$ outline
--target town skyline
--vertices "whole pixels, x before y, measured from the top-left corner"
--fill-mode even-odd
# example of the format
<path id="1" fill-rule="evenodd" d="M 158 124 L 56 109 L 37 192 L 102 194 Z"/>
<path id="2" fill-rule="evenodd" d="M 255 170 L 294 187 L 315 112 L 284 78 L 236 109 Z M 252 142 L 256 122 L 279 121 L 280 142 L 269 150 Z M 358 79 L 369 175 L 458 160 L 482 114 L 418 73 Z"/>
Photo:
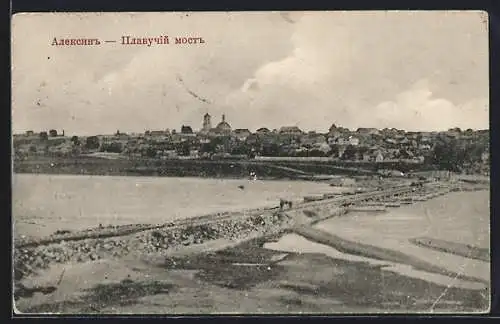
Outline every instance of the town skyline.
<path id="1" fill-rule="evenodd" d="M 269 127 L 263 125 L 254 129 L 246 127 L 231 127 L 231 131 L 238 130 L 248 130 L 252 133 L 265 128 L 271 131 L 280 131 L 281 128 L 292 127 L 297 127 L 304 133 L 312 132 L 321 133 L 328 133 L 333 124 L 340 129 L 346 129 L 351 132 L 355 132 L 360 129 L 378 129 L 376 130 L 392 129 L 401 130 L 407 132 L 424 133 L 441 132 L 445 132 L 450 130 L 459 128 L 461 131 L 465 131 L 469 129 L 475 131 L 480 131 L 489 130 L 489 126 L 484 128 L 462 128 L 457 126 L 439 130 L 428 130 L 406 129 L 395 127 L 386 127 L 382 128 L 372 127 L 365 127 L 362 125 L 352 128 L 344 127 L 343 125 L 335 123 L 330 123 L 326 130 L 304 129 L 296 125 L 282 125 L 278 127 Z M 163 131 L 174 131 L 180 133 L 183 127 L 190 127 L 194 133 L 198 133 L 202 132 L 204 127 L 202 118 L 198 126 L 197 126 L 186 123 L 170 128 L 170 127 L 151 129 L 145 129 L 141 131 L 128 131 L 124 129 L 108 130 L 110 131 L 97 134 L 98 133 L 76 133 L 64 128 L 59 129 L 50 127 L 43 129 L 32 129 L 20 130 L 16 132 L 12 132 L 13 135 L 24 135 L 28 132 L 32 132 L 37 135 L 41 132 L 49 132 L 49 130 L 56 130 L 60 134 L 83 136 L 104 135 L 113 135 L 118 131 L 123 134 L 145 134 L 146 132 Z M 226 121 L 231 125 L 230 121 L 223 112 L 219 121 L 211 119 L 213 129 L 221 122 Z M 214 116 L 208 113 L 204 113 L 209 115 L 212 119 Z"/>
<path id="2" fill-rule="evenodd" d="M 455 127 L 478 129 L 489 127 L 488 35 L 481 12 L 320 12 L 184 13 L 77 14 L 78 20 L 72 15 L 30 14 L 14 16 L 12 42 L 12 128 L 15 133 L 33 129 L 65 129 L 76 134 L 97 134 L 119 129 L 125 132 L 142 132 L 148 129 L 179 128 L 183 123 L 199 129 L 201 116 L 206 112 L 218 117 L 225 113 L 233 128 L 278 128 L 284 125 L 294 125 L 305 130 L 326 131 L 333 122 L 353 130 L 357 127 L 383 128 L 390 127 L 419 131 L 440 131 Z M 110 44 L 96 47 L 71 47 L 51 46 L 54 37 L 84 37 L 110 39 L 118 39 L 125 34 L 140 36 L 163 35 L 187 35 L 204 38 L 204 44 L 180 46 L 124 46 Z"/>

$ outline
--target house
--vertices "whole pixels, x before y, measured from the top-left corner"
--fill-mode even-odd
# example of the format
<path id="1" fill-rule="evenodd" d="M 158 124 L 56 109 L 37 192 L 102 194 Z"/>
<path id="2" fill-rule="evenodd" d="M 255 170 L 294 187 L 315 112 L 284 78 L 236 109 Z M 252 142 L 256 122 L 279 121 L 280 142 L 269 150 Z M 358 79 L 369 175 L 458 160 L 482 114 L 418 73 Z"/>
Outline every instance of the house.
<path id="1" fill-rule="evenodd" d="M 460 137 L 461 133 L 461 129 L 459 128 L 452 128 L 445 132 L 445 136 L 446 135 L 451 138 L 456 138 Z"/>
<path id="2" fill-rule="evenodd" d="M 382 135 L 387 136 L 394 136 L 398 134 L 399 130 L 395 128 L 384 128 L 381 132 Z"/>
<path id="3" fill-rule="evenodd" d="M 363 135 L 379 135 L 380 133 L 380 131 L 378 129 L 374 128 L 358 128 L 356 131 L 356 133 Z"/>
<path id="4" fill-rule="evenodd" d="M 402 138 L 397 142 L 400 144 L 408 144 L 411 142 L 407 139 L 409 138 L 404 137 Z"/>
<path id="5" fill-rule="evenodd" d="M 180 137 L 184 139 L 192 139 L 196 138 L 196 134 L 193 131 L 192 127 L 187 125 L 182 125 L 181 128 Z"/>
<path id="6" fill-rule="evenodd" d="M 333 136 L 329 136 L 327 139 L 327 143 L 330 145 L 334 145 L 337 144 L 337 139 L 338 137 Z"/>
<path id="7" fill-rule="evenodd" d="M 339 137 L 344 133 L 343 129 L 338 127 L 334 124 L 332 124 L 332 125 L 329 129 L 328 133 L 328 137 Z"/>
<path id="8" fill-rule="evenodd" d="M 338 129 L 336 125 L 334 124 L 332 124 L 329 129 L 329 132 L 337 131 Z"/>
<path id="9" fill-rule="evenodd" d="M 264 135 L 270 133 L 271 131 L 267 128 L 263 127 L 261 128 L 260 128 L 256 130 L 256 134 L 260 135 Z"/>
<path id="10" fill-rule="evenodd" d="M 205 137 L 200 137 L 198 138 L 201 145 L 202 144 L 207 144 L 211 142 L 211 140 L 209 138 Z"/>
<path id="11" fill-rule="evenodd" d="M 165 131 L 159 130 L 156 130 L 152 131 L 146 131 L 144 135 L 154 137 L 165 136 L 169 134 Z"/>
<path id="12" fill-rule="evenodd" d="M 304 135 L 300 138 L 301 145 L 302 144 L 306 146 L 313 146 L 316 144 L 320 144 L 325 143 L 326 145 L 326 140 L 325 136 L 312 132 L 309 133 Z"/>
<path id="13" fill-rule="evenodd" d="M 430 135 L 422 135 L 420 139 L 420 142 L 423 143 L 429 143 L 433 140 L 432 139 Z"/>
<path id="14" fill-rule="evenodd" d="M 360 144 L 360 140 L 358 138 L 351 136 L 350 135 L 348 139 L 349 145 L 351 145 L 356 146 Z"/>
<path id="15" fill-rule="evenodd" d="M 302 135 L 303 133 L 301 129 L 296 126 L 284 126 L 280 128 L 279 133 L 279 134 L 286 135 Z"/>
<path id="16" fill-rule="evenodd" d="M 214 127 L 212 128 L 210 128 L 207 133 L 207 136 L 212 137 L 217 137 L 222 135 L 219 130 L 220 129 L 218 129 Z"/>
<path id="17" fill-rule="evenodd" d="M 257 134 L 250 134 L 245 140 L 246 143 L 250 145 L 253 145 L 258 143 L 259 142 L 259 138 Z"/>
<path id="18" fill-rule="evenodd" d="M 381 151 L 379 150 L 375 152 L 375 162 L 382 162 L 384 161 L 384 157 Z"/>
<path id="19" fill-rule="evenodd" d="M 357 146 L 360 144 L 360 140 L 356 137 L 343 135 L 344 136 L 339 137 L 334 140 L 331 140 L 331 138 L 329 138 L 328 142 L 331 146 L 333 144 L 342 145 L 348 145 Z"/>
<path id="20" fill-rule="evenodd" d="M 423 151 L 427 151 L 431 150 L 431 145 L 427 144 L 420 144 L 418 147 L 418 149 Z"/>
<path id="21" fill-rule="evenodd" d="M 349 145 L 349 138 L 344 136 L 343 136 L 336 138 L 336 139 L 334 144 L 341 145 Z"/>
<path id="22" fill-rule="evenodd" d="M 318 150 L 324 153 L 325 154 L 329 153 L 331 151 L 331 147 L 325 141 L 321 143 L 317 143 L 313 145 L 314 149 Z"/>
<path id="23" fill-rule="evenodd" d="M 235 129 L 233 132 L 234 136 L 239 140 L 241 141 L 245 141 L 246 139 L 251 133 L 248 129 Z"/>
<path id="24" fill-rule="evenodd" d="M 193 130 L 192 130 L 191 126 L 183 125 L 181 127 L 181 134 L 193 134 Z"/>
<path id="25" fill-rule="evenodd" d="M 412 139 L 417 139 L 420 134 L 419 132 L 410 131 L 406 133 L 407 138 Z"/>

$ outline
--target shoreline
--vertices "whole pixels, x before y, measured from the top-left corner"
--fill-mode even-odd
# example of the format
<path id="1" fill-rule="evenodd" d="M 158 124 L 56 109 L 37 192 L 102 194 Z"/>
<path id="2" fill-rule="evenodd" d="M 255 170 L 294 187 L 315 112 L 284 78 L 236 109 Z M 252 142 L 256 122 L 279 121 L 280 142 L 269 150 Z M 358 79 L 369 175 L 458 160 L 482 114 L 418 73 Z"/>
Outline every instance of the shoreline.
<path id="1" fill-rule="evenodd" d="M 270 240 L 275 240 L 285 234 L 292 232 L 303 221 L 312 224 L 336 216 L 349 217 L 347 207 L 344 214 L 333 208 L 335 199 L 329 199 L 306 204 L 292 213 L 274 208 L 238 217 L 231 216 L 226 219 L 214 219 L 210 222 L 190 225 L 188 219 L 184 225 L 170 227 L 163 225 L 157 228 L 143 229 L 138 232 L 112 237 L 89 238 L 75 241 L 63 240 L 45 245 L 15 248 L 15 275 L 14 279 L 18 298 L 23 298 L 23 305 L 32 303 L 30 297 L 19 297 L 19 294 L 29 294 L 31 289 L 58 289 L 57 285 L 52 288 L 33 286 L 41 276 L 57 264 L 65 269 L 64 264 L 75 264 L 77 268 L 89 262 L 109 262 L 105 260 L 125 260 L 129 258 L 151 262 L 152 267 L 159 262 L 182 255 L 189 260 L 195 260 L 199 257 L 208 253 L 224 254 L 227 249 L 239 249 L 249 244 L 257 244 L 263 252 L 262 244 Z M 387 253 L 374 246 L 350 242 L 350 253 Z M 447 185 L 437 186 L 436 190 L 449 192 L 454 191 Z M 412 265 L 410 256 L 396 258 Z M 449 274 L 451 273 L 433 267 L 433 272 Z M 465 184 L 460 189 L 466 191 L 472 186 Z M 426 264 L 419 266 L 428 270 Z M 244 257 L 240 262 L 247 262 Z M 344 200 L 353 196 L 345 196 Z M 450 250 L 445 253 L 455 253 Z M 32 285 L 28 290 L 22 290 Z M 384 260 L 384 255 L 379 256 Z"/>
<path id="2" fill-rule="evenodd" d="M 62 173 L 58 171 L 53 173 L 47 172 L 13 172 L 12 175 L 31 175 L 36 176 L 40 175 L 45 176 L 84 176 L 91 177 L 95 176 L 100 177 L 114 177 L 127 178 L 131 177 L 144 178 L 174 178 L 208 180 L 228 180 L 259 181 L 269 181 L 284 182 L 288 181 L 301 182 L 307 182 L 328 183 L 329 179 L 315 178 L 306 178 L 294 177 L 290 178 L 284 177 L 257 177 L 256 180 L 250 179 L 249 176 L 208 176 L 186 175 L 153 175 L 137 174 L 125 172 L 119 172 L 115 174 L 110 173 L 94 174 L 75 172 Z"/>
<path id="3" fill-rule="evenodd" d="M 403 161 L 372 162 L 360 161 L 353 161 L 277 160 L 231 159 L 227 160 L 189 159 L 155 159 L 147 158 L 133 159 L 126 157 L 118 159 L 110 159 L 92 156 L 66 157 L 32 156 L 25 159 L 14 159 L 13 164 L 13 169 L 15 173 L 81 174 L 96 175 L 151 176 L 186 176 L 222 178 L 233 178 L 248 177 L 251 172 L 255 172 L 259 178 L 274 179 L 286 178 L 291 180 L 322 175 L 367 176 L 376 175 L 379 169 L 395 169 L 405 172 L 416 172 L 433 170 L 433 168 L 419 163 L 410 163 Z"/>

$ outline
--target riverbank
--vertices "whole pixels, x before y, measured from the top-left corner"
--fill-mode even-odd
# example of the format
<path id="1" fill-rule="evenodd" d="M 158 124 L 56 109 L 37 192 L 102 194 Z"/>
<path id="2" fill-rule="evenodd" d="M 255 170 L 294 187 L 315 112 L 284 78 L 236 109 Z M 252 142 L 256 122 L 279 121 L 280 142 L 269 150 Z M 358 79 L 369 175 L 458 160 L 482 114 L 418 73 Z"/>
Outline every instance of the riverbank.
<path id="1" fill-rule="evenodd" d="M 40 286 L 57 285 L 56 290 L 45 295 L 39 292 L 30 297 L 21 297 L 16 301 L 17 309 L 27 313 L 41 312 L 79 314 L 222 314 L 227 313 L 288 314 L 395 313 L 420 312 L 427 313 L 466 312 L 471 313 L 488 310 L 488 290 L 449 287 L 398 273 L 379 265 L 373 265 L 365 262 L 344 260 L 313 252 L 285 252 L 264 248 L 265 242 L 277 241 L 282 234 L 277 234 L 236 242 L 220 239 L 211 250 L 209 244 L 203 244 L 195 251 L 171 253 L 165 257 L 142 258 L 126 257 L 115 259 L 103 259 L 77 264 L 56 265 L 45 271 L 44 275 L 24 281 L 26 286 Z"/>
<path id="2" fill-rule="evenodd" d="M 303 209 L 301 219 L 293 213 L 270 210 L 259 214 L 192 226 L 162 227 L 116 237 L 96 238 L 78 241 L 61 241 L 37 247 L 18 247 L 15 252 L 16 286 L 17 309 L 23 312 L 102 313 L 219 313 L 224 312 L 279 313 L 422 312 L 475 312 L 488 310 L 489 304 L 489 278 L 455 265 L 447 251 L 424 252 L 446 261 L 439 265 L 418 265 L 420 259 L 405 245 L 389 245 L 395 235 L 407 241 L 418 234 L 411 222 L 401 232 L 401 227 L 384 225 L 385 232 L 372 228 L 379 233 L 375 242 L 365 231 L 369 229 L 362 225 L 352 232 L 346 221 L 359 218 L 359 212 L 345 214 L 335 207 L 318 202 L 316 207 Z M 324 233 L 327 245 L 314 245 L 305 251 L 300 239 L 294 239 L 292 249 L 283 247 L 283 240 L 298 225 L 336 215 L 334 228 L 341 233 L 334 242 L 328 232 Z M 415 200 L 408 206 L 390 209 L 399 211 L 408 208 L 438 209 L 442 204 L 439 199 L 450 199 L 449 193 L 424 201 Z M 445 219 L 435 223 L 442 233 L 451 233 L 445 227 L 451 223 Z M 464 191 L 450 194 L 463 194 L 459 201 L 472 202 L 465 195 L 482 193 Z M 346 233 L 360 233 L 361 241 L 343 238 Z M 338 251 L 347 241 L 350 249 L 345 255 Z M 368 212 L 366 217 L 389 217 L 387 213 L 380 214 Z M 376 262 L 371 259 L 373 253 L 378 253 Z M 412 264 L 420 269 L 410 270 Z M 313 226 L 325 226 L 320 222 Z M 364 251 L 363 257 L 355 258 Z M 386 234 L 393 232 L 392 238 Z M 472 266 L 477 270 L 483 267 Z"/>
<path id="3" fill-rule="evenodd" d="M 252 159 L 221 159 L 217 160 L 199 159 L 169 159 L 131 158 L 124 156 L 109 158 L 90 155 L 86 155 L 71 157 L 55 157 L 39 155 L 15 159 L 13 164 L 14 172 L 19 173 L 72 174 L 130 176 L 204 177 L 217 178 L 247 178 L 252 172 L 262 179 L 306 179 L 315 180 L 317 175 L 373 175 L 380 169 L 391 169 L 407 172 L 425 171 L 427 167 L 420 163 L 410 163 L 403 161 L 372 162 L 360 161 L 343 161 L 337 160 L 317 161 L 313 159 L 286 160 L 272 159 L 268 160 Z"/>

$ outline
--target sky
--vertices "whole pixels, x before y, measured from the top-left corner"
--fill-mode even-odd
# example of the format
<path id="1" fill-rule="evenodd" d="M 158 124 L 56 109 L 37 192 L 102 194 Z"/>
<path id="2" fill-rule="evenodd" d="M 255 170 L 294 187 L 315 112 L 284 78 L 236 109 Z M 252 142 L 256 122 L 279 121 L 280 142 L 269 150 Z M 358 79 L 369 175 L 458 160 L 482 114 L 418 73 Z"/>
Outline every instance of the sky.
<path id="1" fill-rule="evenodd" d="M 232 127 L 254 130 L 261 127 L 299 126 L 303 130 L 326 131 L 333 124 L 353 129 L 360 127 L 392 127 L 409 130 L 438 131 L 454 127 L 480 129 L 489 128 L 488 40 L 487 15 L 481 12 L 306 12 L 72 13 L 15 14 L 12 23 L 12 129 L 14 133 L 55 129 L 77 135 L 108 134 L 116 132 L 142 132 L 149 130 L 180 129 L 182 124 L 201 129 L 203 114 L 210 113 L 214 127 L 224 114 Z M 169 36 L 170 44 L 153 46 L 120 45 L 121 36 L 139 37 Z M 118 41 L 97 46 L 51 46 L 53 38 L 84 38 Z M 204 44 L 174 45 L 174 38 L 183 37 L 203 37 Z"/>

